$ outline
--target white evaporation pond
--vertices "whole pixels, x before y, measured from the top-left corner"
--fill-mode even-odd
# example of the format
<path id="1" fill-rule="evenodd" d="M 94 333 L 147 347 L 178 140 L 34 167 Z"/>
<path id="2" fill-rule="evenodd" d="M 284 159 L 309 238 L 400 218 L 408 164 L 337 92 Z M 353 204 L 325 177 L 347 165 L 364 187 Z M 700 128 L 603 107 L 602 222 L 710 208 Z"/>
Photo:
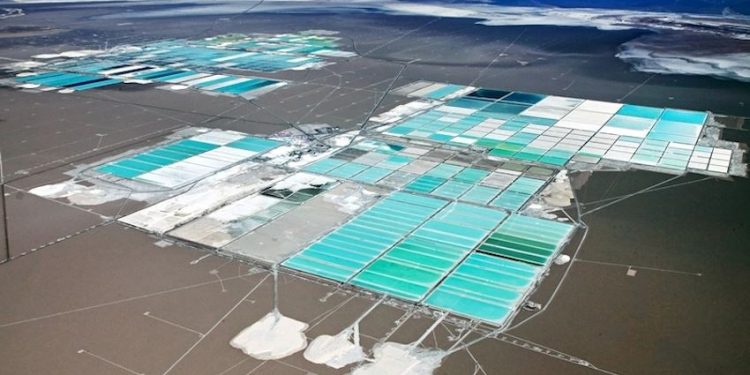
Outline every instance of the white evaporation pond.
<path id="1" fill-rule="evenodd" d="M 251 220 L 253 215 L 271 207 L 281 201 L 281 199 L 262 195 L 253 195 L 241 199 L 193 221 L 169 233 L 170 236 L 213 247 L 220 247 L 236 238 L 236 232 L 242 234 L 264 224 L 264 220 Z"/>
<path id="2" fill-rule="evenodd" d="M 327 191 L 312 198 L 297 208 L 267 224 L 247 233 L 221 248 L 221 251 L 255 259 L 267 263 L 275 264 L 284 260 L 328 232 L 345 222 L 353 215 L 369 206 L 378 200 L 382 192 L 376 189 L 369 190 L 360 185 L 346 181 Z"/>
<path id="3" fill-rule="evenodd" d="M 213 175 L 199 182 L 191 190 L 119 219 L 119 221 L 144 230 L 161 234 L 226 204 L 226 203 L 259 191 L 286 176 L 286 171 L 276 168 L 263 166 L 252 163 L 245 163 Z"/>

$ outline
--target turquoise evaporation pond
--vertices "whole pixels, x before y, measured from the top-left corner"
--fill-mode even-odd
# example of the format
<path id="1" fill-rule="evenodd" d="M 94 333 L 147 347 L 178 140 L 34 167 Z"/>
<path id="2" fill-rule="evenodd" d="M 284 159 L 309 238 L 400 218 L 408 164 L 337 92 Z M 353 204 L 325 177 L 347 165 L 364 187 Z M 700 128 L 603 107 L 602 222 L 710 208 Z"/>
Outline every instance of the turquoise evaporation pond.
<path id="1" fill-rule="evenodd" d="M 640 117 L 630 116 L 623 115 L 617 114 L 608 121 L 605 126 L 607 127 L 611 126 L 621 128 L 635 130 L 649 130 L 656 123 L 656 119 L 652 119 Z"/>
<path id="2" fill-rule="evenodd" d="M 485 205 L 489 203 L 494 197 L 496 197 L 501 190 L 493 187 L 478 185 L 476 185 L 471 188 L 465 193 L 461 196 L 461 200 L 468 202 Z"/>
<path id="3" fill-rule="evenodd" d="M 663 109 L 659 108 L 624 104 L 617 112 L 618 115 L 634 117 L 648 119 L 656 120 L 662 115 Z"/>
<path id="4" fill-rule="evenodd" d="M 696 142 L 702 130 L 703 124 L 697 124 L 674 121 L 665 119 L 665 115 L 661 117 L 653 127 L 646 138 L 653 140 L 672 141 L 691 145 Z"/>
<path id="5" fill-rule="evenodd" d="M 532 265 L 480 253 L 472 253 L 429 294 L 425 301 L 427 305 L 469 318 L 482 320 L 497 325 L 502 325 L 510 318 L 541 273 L 542 267 Z"/>
<path id="6" fill-rule="evenodd" d="M 284 262 L 284 266 L 332 280 L 346 282 L 379 256 L 389 249 L 443 208 L 448 203 L 442 200 L 400 192 L 394 192 L 365 211 Z"/>
<path id="7" fill-rule="evenodd" d="M 234 76 L 224 76 L 226 77 L 221 77 L 208 81 L 202 83 L 196 84 L 192 87 L 198 88 L 202 88 L 216 85 L 230 81 L 232 81 L 238 79 L 238 77 Z"/>
<path id="8" fill-rule="evenodd" d="M 377 163 L 366 164 L 355 162 L 348 162 L 345 160 L 337 159 L 335 154 L 331 157 L 314 162 L 304 167 L 305 171 L 329 175 L 342 178 L 348 178 L 356 181 L 374 184 L 394 171 L 404 166 L 414 160 L 411 157 L 399 155 L 383 150 L 379 150 L 375 153 L 383 155 L 377 159 Z"/>
<path id="9" fill-rule="evenodd" d="M 171 144 L 161 147 L 107 164 L 101 166 L 96 169 L 99 172 L 114 175 L 121 178 L 132 179 L 144 174 L 166 166 L 203 153 L 219 147 L 213 144 L 188 139 L 175 142 Z"/>
<path id="10" fill-rule="evenodd" d="M 519 209 L 545 184 L 544 180 L 521 176 L 512 183 L 496 198 L 491 203 L 492 206 L 499 207 L 514 211 Z"/>
<path id="11" fill-rule="evenodd" d="M 279 83 L 279 81 L 252 77 L 232 76 L 222 77 L 196 85 L 195 88 L 202 89 L 209 86 L 215 85 L 219 83 L 239 79 L 244 79 L 243 81 L 219 87 L 208 91 L 213 91 L 233 95 L 241 95 L 250 92 L 275 84 Z M 167 70 L 150 73 L 146 73 L 141 76 L 137 76 L 138 79 L 149 79 L 161 82 L 171 82 L 193 76 L 200 77 L 199 73 L 195 71 L 185 70 Z"/>
<path id="12" fill-rule="evenodd" d="M 113 79 L 108 79 L 97 75 L 73 73 L 61 72 L 47 72 L 31 76 L 21 77 L 17 77 L 16 81 L 24 83 L 30 83 L 48 87 L 67 88 L 77 91 L 79 91 L 116 84 L 121 82 L 121 80 Z"/>
<path id="13" fill-rule="evenodd" d="M 218 148 L 220 145 L 189 139 L 185 139 L 141 153 L 106 164 L 95 169 L 99 172 L 127 179 L 133 179 L 141 175 Z M 267 151 L 278 146 L 281 142 L 250 136 L 240 139 L 225 146 L 252 151 L 259 153 Z"/>
<path id="14" fill-rule="evenodd" d="M 353 220 L 332 232 L 282 264 L 286 267 L 414 302 L 418 302 L 462 316 L 502 326 L 509 319 L 536 282 L 544 269 L 543 265 L 508 258 L 507 254 L 493 254 L 471 251 L 477 244 L 489 242 L 487 235 L 521 233 L 523 239 L 539 237 L 538 241 L 558 245 L 573 229 L 573 225 L 514 214 L 510 216 L 501 211 L 460 203 L 446 204 L 437 199 L 427 198 L 398 191 L 376 204 Z"/>
<path id="15" fill-rule="evenodd" d="M 149 59 L 146 63 L 152 62 L 160 65 L 178 63 L 188 67 L 200 68 L 211 67 L 227 67 L 268 72 L 297 67 L 311 63 L 316 63 L 324 61 L 317 57 L 296 53 L 274 52 L 267 50 L 248 53 L 244 51 L 186 45 L 187 41 L 165 41 L 146 45 L 145 49 Z M 140 58 L 140 54 L 133 53 L 122 55 L 134 58 Z"/>
<path id="16" fill-rule="evenodd" d="M 236 80 L 241 80 L 233 84 L 221 85 L 219 87 L 209 90 L 227 94 L 236 95 L 241 95 L 268 86 L 279 83 L 280 81 L 252 77 L 234 76 L 221 77 L 195 85 L 194 87 L 200 89 L 205 89 L 210 86 L 217 85 L 221 83 Z M 177 80 L 184 79 L 194 76 L 201 78 L 200 73 L 194 71 L 184 70 L 175 70 L 167 69 L 163 71 L 151 72 L 135 77 L 138 79 L 149 79 L 161 82 L 173 82 Z"/>
<path id="17" fill-rule="evenodd" d="M 508 95 L 502 98 L 502 101 L 508 102 L 512 102 L 527 105 L 532 105 L 537 103 L 546 98 L 546 95 L 533 93 L 521 92 L 513 92 Z"/>
<path id="18" fill-rule="evenodd" d="M 120 62 L 109 60 L 85 59 L 78 59 L 80 60 L 75 60 L 52 64 L 51 68 L 56 70 L 80 73 L 98 73 L 99 71 L 111 69 L 125 65 Z"/>
<path id="19" fill-rule="evenodd" d="M 230 143 L 225 146 L 230 147 L 256 152 L 259 153 L 265 152 L 278 146 L 283 142 L 258 137 L 248 136 L 238 140 Z"/>
<path id="20" fill-rule="evenodd" d="M 581 150 L 580 145 L 565 148 L 556 146 L 550 149 L 529 146 L 538 136 L 541 127 L 555 126 L 559 120 L 522 115 L 528 109 L 544 114 L 547 96 L 540 94 L 502 91 L 487 89 L 479 89 L 464 96 L 449 100 L 444 105 L 404 119 L 385 131 L 385 134 L 420 139 L 462 147 L 472 147 L 477 146 L 489 149 L 491 156 L 559 166 L 564 166 Z M 689 146 L 695 146 L 707 117 L 707 112 L 660 108 L 623 104 L 604 126 L 602 132 L 606 133 L 617 128 L 629 130 L 613 132 L 617 134 L 639 134 L 640 142 L 674 142 Z M 662 166 L 669 169 L 684 170 L 688 164 L 678 150 L 663 157 L 653 155 L 647 145 L 644 151 L 631 161 L 637 163 Z M 569 113 L 575 106 L 557 109 Z M 459 108 L 473 111 L 454 111 L 447 107 Z M 488 125 L 482 122 L 488 119 L 497 120 Z M 533 132 L 526 129 L 527 125 L 534 125 Z M 423 180 L 416 183 L 428 182 Z"/>
<path id="21" fill-rule="evenodd" d="M 575 228 L 572 224 L 525 216 L 517 214 L 513 214 L 506 220 L 479 246 L 478 251 L 536 265 L 546 265 L 556 253 Z"/>
<path id="22" fill-rule="evenodd" d="M 448 199 L 481 204 L 489 204 L 512 211 L 519 210 L 547 181 L 529 177 L 521 177 L 504 190 L 482 185 L 482 180 L 489 175 L 489 171 L 472 167 L 466 167 L 445 163 L 441 163 L 422 174 L 412 174 L 414 178 L 403 187 L 404 191 L 427 194 Z M 337 154 L 310 164 L 304 167 L 305 171 L 372 184 L 377 184 L 400 168 L 419 159 L 398 154 L 399 150 L 395 150 L 396 145 L 379 144 L 375 142 L 364 142 L 350 148 L 362 150 L 373 150 L 352 161 L 337 158 Z"/>
<path id="23" fill-rule="evenodd" d="M 466 86 L 457 85 L 453 84 L 449 84 L 445 86 L 432 91 L 426 94 L 426 97 L 432 99 L 441 99 L 454 93 L 464 88 Z"/>
<path id="24" fill-rule="evenodd" d="M 386 133 L 421 139 L 426 139 L 442 143 L 449 143 L 465 147 L 467 145 L 453 141 L 456 136 L 478 140 L 482 138 L 462 133 L 488 119 L 504 120 L 519 119 L 519 125 L 532 121 L 546 125 L 554 124 L 547 119 L 531 118 L 519 114 L 525 110 L 532 104 L 546 96 L 535 94 L 515 92 L 499 101 L 475 98 L 471 96 L 465 96 L 448 101 L 445 105 L 449 107 L 453 107 L 476 110 L 476 112 L 466 115 L 457 115 L 461 118 L 454 122 L 442 121 L 445 115 L 458 116 L 437 108 L 407 119 L 386 131 Z M 502 128 L 509 128 L 514 123 L 509 123 Z M 515 101 L 507 100 L 512 97 Z"/>
<path id="25" fill-rule="evenodd" d="M 277 81 L 263 79 L 259 79 L 253 78 L 251 80 L 233 85 L 226 86 L 213 90 L 214 91 L 230 94 L 241 95 L 241 94 L 256 90 L 279 82 Z"/>
<path id="26" fill-rule="evenodd" d="M 452 203 L 444 208 L 380 257 L 369 265 L 349 282 L 354 285 L 394 296 L 411 301 L 419 301 L 482 241 L 483 238 L 507 216 L 505 212 L 462 203 Z"/>
<path id="27" fill-rule="evenodd" d="M 675 169 L 682 170 L 686 167 L 692 154 L 692 150 L 688 150 L 680 148 L 667 147 L 664 153 L 659 161 L 658 165 L 662 167 Z"/>
<path id="28" fill-rule="evenodd" d="M 74 85 L 82 82 L 95 80 L 99 78 L 99 76 L 74 73 L 58 72 L 60 73 L 41 77 L 37 76 L 29 78 L 27 81 L 33 83 L 45 86 L 54 87 L 64 87 L 70 85 Z"/>
<path id="29" fill-rule="evenodd" d="M 244 50 L 259 50 L 270 51 L 283 50 L 289 53 L 294 53 L 307 54 L 319 51 L 325 49 L 337 49 L 338 45 L 337 42 L 338 38 L 332 38 L 304 36 L 290 37 L 286 36 L 266 37 L 258 37 L 254 37 L 222 44 L 226 48 Z M 210 45 L 213 41 L 205 41 Z"/>
<path id="30" fill-rule="evenodd" d="M 121 83 L 123 80 L 115 79 L 104 79 L 84 84 L 80 84 L 70 88 L 76 91 L 82 91 L 95 88 L 107 86 Z"/>
<path id="31" fill-rule="evenodd" d="M 194 71 L 187 70 L 183 70 L 171 75 L 163 76 L 157 77 L 159 78 L 154 78 L 155 81 L 164 82 L 172 82 L 182 78 L 193 76 L 198 74 L 198 72 Z"/>
<path id="32" fill-rule="evenodd" d="M 658 140 L 645 139 L 635 153 L 631 160 L 632 162 L 650 165 L 656 165 L 659 161 L 662 155 L 670 142 Z"/>
<path id="33" fill-rule="evenodd" d="M 461 97 L 463 98 L 452 99 L 445 104 L 448 106 L 454 107 L 471 109 L 480 110 L 486 107 L 492 103 L 485 100 L 478 99 L 474 99 L 467 97 Z"/>
<path id="34" fill-rule="evenodd" d="M 178 78 L 184 76 L 186 76 L 190 73 L 194 73 L 191 71 L 187 71 L 175 69 L 160 68 L 160 69 L 139 74 L 136 75 L 132 78 L 136 79 L 151 80 L 159 81 L 163 82 L 169 79 Z"/>
<path id="35" fill-rule="evenodd" d="M 490 173 L 485 170 L 470 167 L 466 168 L 449 164 L 439 164 L 435 168 L 416 178 L 405 186 L 405 191 L 424 193 L 450 199 L 482 204 L 486 204 L 499 195 L 503 190 L 492 187 L 479 185 L 482 179 Z M 395 169 L 403 165 L 400 159 L 392 159 L 395 155 L 384 159 L 378 164 L 386 167 L 368 165 L 336 159 L 335 156 L 317 161 L 302 168 L 307 172 L 318 173 L 340 178 L 345 178 L 364 183 L 375 184 L 393 173 Z M 513 187 L 521 191 L 508 193 L 495 206 L 513 210 L 521 207 L 536 190 L 529 194 L 525 188 L 529 184 L 522 184 L 523 180 Z M 531 179 L 532 184 L 536 184 L 539 180 Z"/>

